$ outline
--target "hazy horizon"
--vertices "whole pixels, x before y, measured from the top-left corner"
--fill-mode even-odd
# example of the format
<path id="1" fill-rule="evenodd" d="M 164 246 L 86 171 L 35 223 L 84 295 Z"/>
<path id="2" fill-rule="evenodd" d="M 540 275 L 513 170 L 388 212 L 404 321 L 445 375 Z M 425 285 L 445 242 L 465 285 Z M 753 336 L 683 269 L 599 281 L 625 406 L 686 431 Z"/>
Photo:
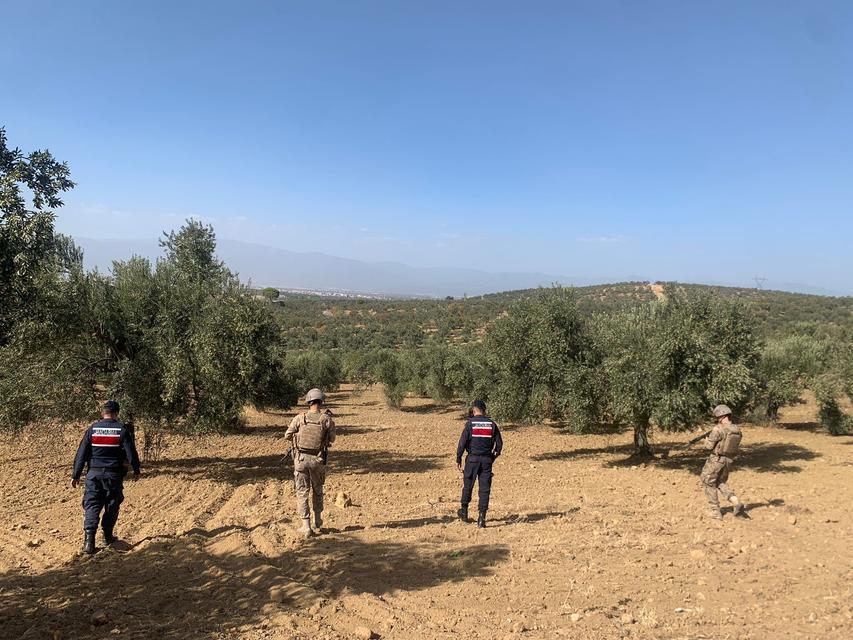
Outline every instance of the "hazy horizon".
<path id="1" fill-rule="evenodd" d="M 292 250 L 313 250 L 362 261 L 391 261 L 417 267 L 472 268 L 490 272 L 530 272 L 618 280 L 635 273 L 654 280 L 751 284 L 755 277 L 846 293 L 853 293 L 853 73 L 853 2 L 696 4 L 671 2 L 404 3 L 386 1 L 316 5 L 212 1 L 202 6 L 161 2 L 115 5 L 87 2 L 16 3 L 4 8 L 4 49 L 9 60 L 0 108 L 11 146 L 47 149 L 70 166 L 77 188 L 67 195 L 56 225 L 65 234 L 95 238 L 153 238 L 191 216 L 213 224 L 220 238 Z"/>

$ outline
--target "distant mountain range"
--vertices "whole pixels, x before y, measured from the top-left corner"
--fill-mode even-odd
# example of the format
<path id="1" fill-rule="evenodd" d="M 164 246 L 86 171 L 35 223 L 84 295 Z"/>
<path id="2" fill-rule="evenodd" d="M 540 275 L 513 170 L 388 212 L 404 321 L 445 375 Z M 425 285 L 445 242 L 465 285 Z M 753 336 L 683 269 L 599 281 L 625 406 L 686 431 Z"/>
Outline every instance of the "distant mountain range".
<path id="1" fill-rule="evenodd" d="M 245 282 L 251 281 L 252 285 L 295 289 L 341 291 L 409 297 L 435 297 L 473 295 L 557 284 L 581 286 L 601 283 L 605 280 L 575 278 L 539 273 L 492 273 L 468 268 L 425 268 L 390 262 L 367 262 L 311 252 L 305 253 L 230 240 L 217 240 L 217 255 Z M 108 271 L 114 260 L 124 260 L 136 254 L 153 259 L 163 254 L 156 240 L 98 240 L 78 237 L 74 240 L 84 249 L 84 260 L 87 267 Z"/>
<path id="2" fill-rule="evenodd" d="M 217 241 L 217 255 L 244 281 L 260 287 L 267 286 L 289 289 L 321 290 L 407 297 L 459 297 L 547 286 L 557 283 L 567 286 L 584 286 L 612 282 L 613 278 L 571 277 L 540 273 L 521 273 L 513 272 L 493 273 L 473 269 L 449 267 L 425 268 L 390 262 L 368 262 L 317 253 L 305 253 L 231 240 Z M 125 260 L 136 254 L 153 260 L 163 254 L 156 240 L 107 240 L 76 237 L 75 241 L 83 248 L 86 267 L 109 271 L 113 260 Z M 768 282 L 764 288 L 820 295 L 841 295 L 835 292 L 806 285 Z M 641 281 L 651 279 L 629 274 L 621 281 Z"/>

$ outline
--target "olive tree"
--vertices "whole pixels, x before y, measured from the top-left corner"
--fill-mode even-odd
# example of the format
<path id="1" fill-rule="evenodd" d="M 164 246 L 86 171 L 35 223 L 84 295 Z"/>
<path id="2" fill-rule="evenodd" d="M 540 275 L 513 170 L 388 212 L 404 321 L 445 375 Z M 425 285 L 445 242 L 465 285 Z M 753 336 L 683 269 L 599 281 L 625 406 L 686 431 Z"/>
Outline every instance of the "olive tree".
<path id="1" fill-rule="evenodd" d="M 750 311 L 738 304 L 707 296 L 689 297 L 672 292 L 665 301 L 648 303 L 606 315 L 596 315 L 593 321 L 598 367 L 606 401 L 606 416 L 616 423 L 632 428 L 636 454 L 652 455 L 648 434 L 653 423 L 665 430 L 687 429 L 705 420 L 713 404 L 726 403 L 738 409 L 745 407 L 755 387 L 753 371 L 757 362 L 759 345 Z"/>
<path id="2" fill-rule="evenodd" d="M 485 353 L 494 383 L 487 396 L 495 415 L 504 419 L 530 422 L 548 419 L 567 422 L 574 430 L 586 430 L 596 422 L 598 412 L 594 372 L 590 360 L 592 346 L 585 318 L 581 314 L 570 290 L 557 287 L 538 291 L 532 299 L 518 303 L 489 326 L 485 339 Z"/>

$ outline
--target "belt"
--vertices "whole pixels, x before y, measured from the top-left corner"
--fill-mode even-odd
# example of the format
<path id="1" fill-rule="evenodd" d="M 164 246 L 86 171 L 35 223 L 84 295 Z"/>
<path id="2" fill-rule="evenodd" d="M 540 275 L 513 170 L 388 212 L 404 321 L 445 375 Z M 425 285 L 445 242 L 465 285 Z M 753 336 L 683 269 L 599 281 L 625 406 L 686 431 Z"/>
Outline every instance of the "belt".
<path id="1" fill-rule="evenodd" d="M 124 466 L 113 466 L 109 467 L 99 466 L 90 466 L 88 470 L 93 471 L 97 470 L 104 471 L 114 471 L 119 472 L 123 470 Z"/>
<path id="2" fill-rule="evenodd" d="M 304 449 L 298 448 L 300 449 L 297 449 L 299 453 L 302 453 L 312 455 L 319 455 L 322 453 L 322 449 Z"/>

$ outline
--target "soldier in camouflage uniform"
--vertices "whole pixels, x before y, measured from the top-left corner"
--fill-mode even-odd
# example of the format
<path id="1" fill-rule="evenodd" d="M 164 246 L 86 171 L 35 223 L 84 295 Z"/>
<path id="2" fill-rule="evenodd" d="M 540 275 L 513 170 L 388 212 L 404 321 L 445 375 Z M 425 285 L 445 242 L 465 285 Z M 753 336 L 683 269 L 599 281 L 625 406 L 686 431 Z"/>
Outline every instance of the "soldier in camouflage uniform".
<path id="1" fill-rule="evenodd" d="M 320 389 L 312 389 L 305 395 L 309 410 L 295 416 L 285 433 L 285 438 L 291 439 L 297 501 L 297 511 L 302 523 L 300 531 L 306 538 L 313 535 L 309 502 L 309 492 L 312 498 L 314 530 L 319 531 L 322 526 L 322 513 L 324 506 L 324 486 L 326 471 L 325 452 L 335 439 L 335 424 L 329 412 L 322 411 L 325 396 Z"/>
<path id="2" fill-rule="evenodd" d="M 704 440 L 705 447 L 712 451 L 704 466 L 701 475 L 701 483 L 711 508 L 709 516 L 715 519 L 722 519 L 718 498 L 718 491 L 734 505 L 734 516 L 747 517 L 744 506 L 727 484 L 731 466 L 738 452 L 742 436 L 741 428 L 732 422 L 732 411 L 727 405 L 718 405 L 713 412 L 717 422 L 715 426 Z"/>

